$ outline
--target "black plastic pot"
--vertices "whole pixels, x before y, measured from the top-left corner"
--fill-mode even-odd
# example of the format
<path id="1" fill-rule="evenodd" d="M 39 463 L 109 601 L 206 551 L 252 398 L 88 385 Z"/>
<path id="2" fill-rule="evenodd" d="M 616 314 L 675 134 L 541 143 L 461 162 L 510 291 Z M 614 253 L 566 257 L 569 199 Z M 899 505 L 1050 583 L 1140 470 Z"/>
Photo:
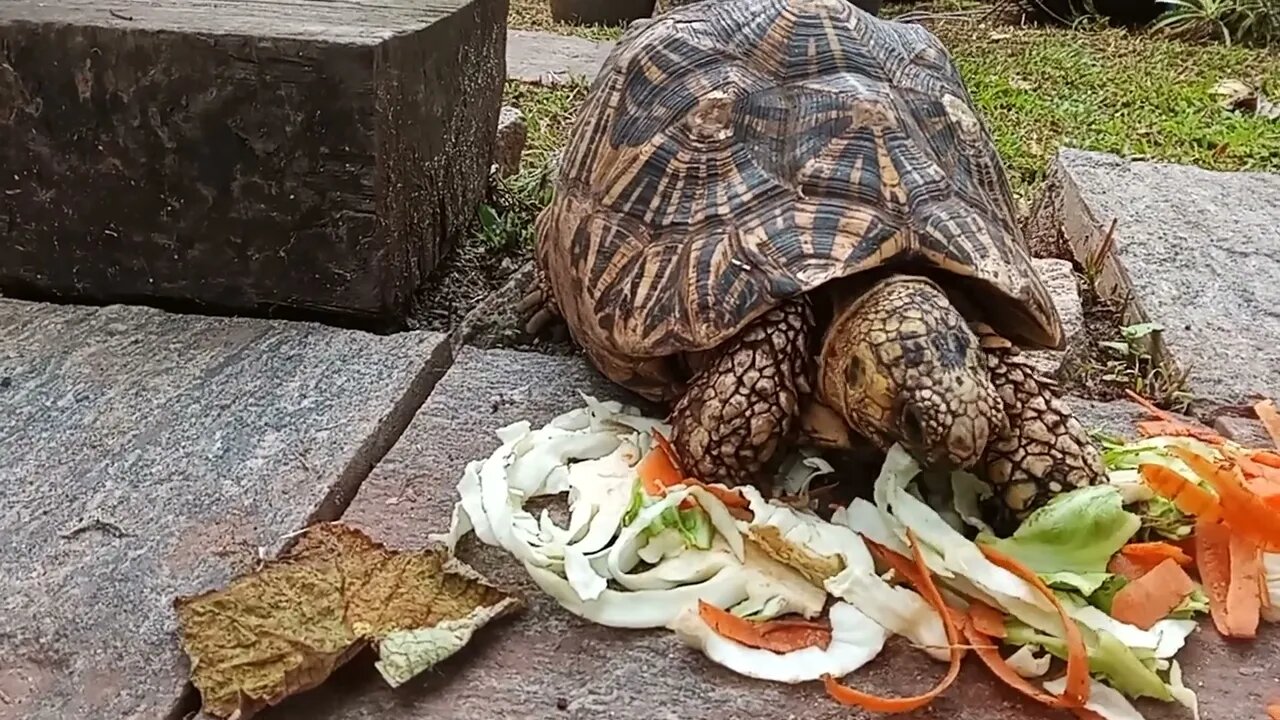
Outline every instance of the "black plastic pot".
<path id="1" fill-rule="evenodd" d="M 549 0 L 552 17 L 557 21 L 572 24 L 619 25 L 639 19 L 652 17 L 656 0 Z"/>
<path id="2" fill-rule="evenodd" d="M 852 0 L 852 4 L 869 13 L 878 16 L 883 5 L 883 0 Z"/>

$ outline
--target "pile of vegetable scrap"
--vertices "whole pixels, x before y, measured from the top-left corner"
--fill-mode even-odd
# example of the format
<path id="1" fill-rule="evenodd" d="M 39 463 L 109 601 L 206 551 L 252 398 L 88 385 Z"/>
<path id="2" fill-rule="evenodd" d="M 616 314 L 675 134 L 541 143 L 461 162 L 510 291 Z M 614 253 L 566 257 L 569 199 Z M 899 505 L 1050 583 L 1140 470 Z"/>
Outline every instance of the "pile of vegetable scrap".
<path id="1" fill-rule="evenodd" d="M 1172 567 L 1193 569 L 1203 581 L 1214 626 L 1223 636 L 1241 639 L 1255 638 L 1260 619 L 1280 620 L 1280 610 L 1274 602 L 1280 590 L 1280 450 L 1242 447 L 1203 427 L 1184 422 L 1144 402 L 1155 419 L 1138 424 L 1146 440 L 1126 445 L 1104 439 L 1111 481 L 1138 490 L 1134 499 L 1143 505 L 1151 533 L 1177 543 L 1152 546 L 1167 548 L 1168 559 L 1153 557 L 1144 562 L 1120 557 L 1113 564 L 1113 571 L 1123 579 L 1124 591 L 1143 599 L 1163 600 L 1182 580 Z M 1280 416 L 1271 400 L 1261 401 L 1253 408 L 1275 445 L 1280 448 Z"/>
<path id="2" fill-rule="evenodd" d="M 1130 445 L 1108 442 L 1109 484 L 1066 492 L 1033 514 L 1009 537 L 998 538 L 981 522 L 977 508 L 992 488 L 966 472 L 938 480 L 925 475 L 903 447 L 890 448 L 869 500 L 856 499 L 827 520 L 744 487 L 732 489 L 687 478 L 664 445 L 670 427 L 629 407 L 585 397 L 585 404 L 536 430 L 523 421 L 497 431 L 502 445 L 487 458 L 467 465 L 446 543 L 453 546 L 466 532 L 505 550 L 521 563 L 535 584 L 571 612 L 598 624 L 626 628 L 667 628 L 715 662 L 748 677 L 789 684 L 820 680 L 835 701 L 881 712 L 905 712 L 928 705 L 955 681 L 964 658 L 971 650 L 998 680 L 1043 705 L 1110 720 L 1142 718 L 1129 700 L 1141 697 L 1182 705 L 1198 717 L 1197 697 L 1184 683 L 1176 656 L 1206 611 L 1234 635 L 1248 632 L 1250 598 L 1264 620 L 1280 598 L 1280 569 L 1258 512 L 1275 510 L 1253 481 L 1237 480 L 1227 493 L 1216 488 L 1225 462 L 1268 462 L 1265 454 L 1199 440 L 1184 429 Z M 900 635 L 929 657 L 948 665 L 934 688 L 915 697 L 884 698 L 851 688 L 843 678 L 877 657 L 890 635 Z M 783 486 L 804 486 L 831 467 L 801 456 L 784 464 Z M 534 497 L 568 494 L 568 525 L 525 507 Z M 1166 471 L 1186 480 L 1173 489 Z"/>

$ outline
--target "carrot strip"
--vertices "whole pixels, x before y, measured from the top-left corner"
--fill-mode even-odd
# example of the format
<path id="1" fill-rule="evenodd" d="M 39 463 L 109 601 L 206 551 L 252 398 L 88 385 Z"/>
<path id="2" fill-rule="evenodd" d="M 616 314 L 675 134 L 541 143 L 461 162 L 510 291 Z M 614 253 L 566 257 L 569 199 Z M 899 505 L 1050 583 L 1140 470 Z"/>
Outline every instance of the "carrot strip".
<path id="1" fill-rule="evenodd" d="M 1068 656 L 1065 688 L 1062 697 L 1067 707 L 1083 707 L 1088 700 L 1090 692 L 1090 680 L 1087 649 L 1078 625 L 1067 613 L 1053 592 L 1039 577 L 1036 573 L 1013 559 L 986 545 L 979 545 L 980 551 L 993 563 L 1019 577 L 1033 586 L 1054 606 L 1064 627 L 1064 639 L 1067 645 Z"/>
<path id="2" fill-rule="evenodd" d="M 1141 563 L 1127 557 L 1121 554 L 1117 554 L 1112 557 L 1107 566 L 1108 572 L 1124 577 L 1126 580 L 1131 581 L 1137 580 L 1147 573 L 1151 568 Z"/>
<path id="3" fill-rule="evenodd" d="M 677 454 L 667 438 L 658 430 L 654 428 L 651 433 L 656 447 L 666 456 L 670 464 L 675 468 L 678 475 L 682 478 L 684 477 L 684 472 L 679 462 Z"/>
<path id="4" fill-rule="evenodd" d="M 664 494 L 667 487 L 680 483 L 683 477 L 669 455 L 659 447 L 654 447 L 640 462 L 636 467 L 637 472 L 646 493 L 652 496 L 660 496 Z"/>
<path id="5" fill-rule="evenodd" d="M 1280 453 L 1272 451 L 1256 451 L 1249 457 L 1252 461 L 1271 468 L 1280 469 Z"/>
<path id="6" fill-rule="evenodd" d="M 694 478 L 685 476 L 673 448 L 663 434 L 656 429 L 651 432 L 656 445 L 636 467 L 647 495 L 658 496 L 665 494 L 666 488 L 681 484 L 700 487 L 716 497 L 730 509 L 745 509 L 749 507 L 749 503 L 741 493 L 723 486 L 704 483 Z M 692 507 L 697 504 L 689 497 L 681 504 L 682 508 Z"/>
<path id="7" fill-rule="evenodd" d="M 1129 398 L 1141 407 L 1152 416 L 1160 420 L 1177 423 L 1182 422 L 1171 413 L 1157 407 L 1150 400 L 1127 388 L 1125 391 Z"/>
<path id="8" fill-rule="evenodd" d="M 1145 437 L 1169 436 L 1194 438 L 1210 444 L 1218 445 L 1227 442 L 1225 438 L 1211 429 L 1199 427 L 1178 421 L 1160 420 L 1140 421 L 1137 425 L 1139 433 Z"/>
<path id="9" fill-rule="evenodd" d="M 699 599 L 699 616 L 712 630 L 723 637 L 749 647 L 768 650 L 777 653 L 787 653 L 810 647 L 828 648 L 831 641 L 831 629 L 817 624 L 796 625 L 789 621 L 775 621 L 778 625 L 770 629 L 771 622 L 757 623 L 741 618 Z"/>
<path id="10" fill-rule="evenodd" d="M 1004 639 L 1007 634 L 1004 614 L 984 603 L 975 601 L 969 608 L 968 617 L 970 622 L 977 631 L 988 637 Z"/>
<path id="11" fill-rule="evenodd" d="M 1131 390 L 1125 390 L 1128 397 L 1143 408 L 1150 415 L 1157 419 L 1153 421 L 1143 421 L 1138 423 L 1138 430 L 1147 436 L 1166 435 L 1193 437 L 1214 444 L 1220 444 L 1226 442 L 1225 438 L 1208 428 L 1198 424 L 1192 424 L 1180 419 L 1173 414 L 1157 407 L 1149 400 Z"/>
<path id="12" fill-rule="evenodd" d="M 1238 467 L 1231 465 L 1216 465 L 1199 454 L 1174 446 L 1170 450 L 1185 462 L 1215 490 L 1221 510 L 1221 516 L 1234 533 L 1246 537 L 1268 552 L 1280 551 L 1280 515 L 1244 486 Z"/>
<path id="13" fill-rule="evenodd" d="M 888 567 L 897 575 L 913 586 L 918 588 L 923 586 L 925 579 L 918 571 L 913 560 L 883 546 L 867 537 L 863 536 L 863 541 L 872 555 L 884 565 Z"/>
<path id="14" fill-rule="evenodd" d="M 908 538 L 912 551 L 916 572 L 922 584 L 916 588 L 941 617 L 950 647 L 950 665 L 947 673 L 933 689 L 916 697 L 896 698 L 886 698 L 862 692 L 846 686 L 829 675 L 823 675 L 823 680 L 828 694 L 842 704 L 860 706 L 873 712 L 896 713 L 909 712 L 926 706 L 952 685 L 958 676 L 966 650 L 962 643 L 961 632 L 952 613 L 945 603 L 931 576 L 914 533 L 908 529 Z"/>
<path id="15" fill-rule="evenodd" d="M 1272 441 L 1273 445 L 1280 449 L 1280 413 L 1277 409 L 1274 401 L 1267 399 L 1257 403 L 1252 407 L 1266 430 Z"/>
<path id="16" fill-rule="evenodd" d="M 1267 706 L 1267 712 L 1269 720 L 1280 720 L 1280 703 L 1275 703 Z"/>
<path id="17" fill-rule="evenodd" d="M 780 632 L 787 632 L 799 630 L 814 630 L 830 632 L 831 628 L 829 621 L 825 620 L 810 620 L 802 618 L 778 618 L 765 622 L 758 623 L 758 628 L 761 635 L 768 635 Z"/>
<path id="18" fill-rule="evenodd" d="M 1234 637 L 1247 638 L 1256 638 L 1260 617 L 1261 604 L 1260 591 L 1262 585 L 1259 579 L 1261 572 L 1259 551 L 1256 545 L 1240 535 L 1232 533 L 1229 539 L 1229 554 L 1231 578 L 1227 594 L 1227 611 Z"/>
<path id="19" fill-rule="evenodd" d="M 1229 542 L 1230 530 L 1223 524 L 1205 519 L 1197 519 L 1195 534 L 1197 567 L 1204 590 L 1209 600 L 1211 618 L 1219 634 L 1230 637 L 1232 629 L 1228 614 L 1228 591 L 1231 583 L 1230 552 Z"/>
<path id="20" fill-rule="evenodd" d="M 971 611 L 979 605 L 975 605 L 970 608 L 969 623 L 965 623 L 963 627 L 966 641 L 986 666 L 1000 680 L 1013 689 L 1033 700 L 1049 707 L 1067 709 L 1080 706 L 1073 706 L 1062 696 L 1055 696 L 1035 685 L 1017 673 L 1000 654 L 996 640 L 977 629 L 977 619 Z"/>
<path id="21" fill-rule="evenodd" d="M 1191 558 L 1179 547 L 1169 542 L 1143 542 L 1127 544 L 1121 548 L 1120 553 L 1129 559 L 1140 563 L 1149 564 L 1152 568 L 1167 559 L 1172 559 L 1180 566 L 1187 566 L 1191 564 Z"/>
<path id="22" fill-rule="evenodd" d="M 1188 480 L 1178 473 L 1164 466 L 1149 464 L 1140 464 L 1139 469 L 1140 473 L 1147 485 L 1173 503 L 1183 513 L 1210 520 L 1216 520 L 1221 517 L 1222 509 L 1217 498 L 1211 493 Z"/>
<path id="23" fill-rule="evenodd" d="M 1117 620 L 1134 625 L 1145 630 L 1149 629 L 1175 609 L 1195 588 L 1194 583 L 1173 557 L 1166 559 L 1140 578 L 1126 584 L 1114 597 L 1110 615 Z"/>

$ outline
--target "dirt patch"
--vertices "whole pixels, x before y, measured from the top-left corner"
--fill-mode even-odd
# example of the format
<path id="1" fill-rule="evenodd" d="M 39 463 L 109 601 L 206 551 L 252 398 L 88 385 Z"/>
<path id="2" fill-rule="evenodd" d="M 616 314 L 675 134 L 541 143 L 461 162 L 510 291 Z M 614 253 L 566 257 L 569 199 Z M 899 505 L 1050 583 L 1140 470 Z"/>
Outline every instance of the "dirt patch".
<path id="1" fill-rule="evenodd" d="M 529 258 L 528 248 L 518 246 L 495 247 L 479 234 L 477 221 L 473 227 L 443 260 L 428 278 L 425 292 L 416 299 L 412 317 L 418 329 L 447 333 L 456 327 L 474 308 L 504 285 L 509 277 Z"/>
<path id="2" fill-rule="evenodd" d="M 1153 325 L 1126 325 L 1124 319 L 1125 302 L 1100 297 L 1088 276 L 1076 268 L 1081 281 L 1081 298 L 1084 322 L 1084 337 L 1078 348 L 1072 348 L 1060 374 L 1059 380 L 1070 394 L 1100 401 L 1128 399 L 1128 392 L 1134 392 L 1152 401 L 1158 407 L 1181 413 L 1187 412 L 1193 399 L 1186 389 L 1186 377 L 1170 366 L 1153 359 L 1148 337 L 1157 327 Z"/>

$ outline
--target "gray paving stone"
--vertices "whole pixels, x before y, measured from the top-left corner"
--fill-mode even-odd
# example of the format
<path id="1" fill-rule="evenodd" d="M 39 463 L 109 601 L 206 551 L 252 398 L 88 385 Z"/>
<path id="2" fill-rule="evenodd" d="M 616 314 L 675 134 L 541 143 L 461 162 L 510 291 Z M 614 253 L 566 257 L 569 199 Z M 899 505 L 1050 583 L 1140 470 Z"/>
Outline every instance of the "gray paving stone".
<path id="1" fill-rule="evenodd" d="M 1280 175 L 1265 173 L 1226 173 L 1173 164 L 1128 161 L 1112 155 L 1063 149 L 1054 162 L 1046 197 L 1031 225 L 1041 229 L 1036 254 L 1069 255 L 1086 267 L 1098 256 L 1110 224 L 1116 222 L 1113 251 L 1103 256 L 1096 286 L 1102 296 L 1129 299 L 1128 320 L 1154 320 L 1165 327 L 1157 350 L 1175 365 L 1189 372 L 1190 391 L 1199 399 L 1198 414 L 1211 414 L 1217 408 L 1239 404 L 1258 394 L 1280 396 L 1280 187 Z"/>
<path id="2" fill-rule="evenodd" d="M 342 510 L 355 488 L 407 424 L 447 362 L 447 348 L 438 334 L 414 333 L 380 336 L 310 324 L 173 315 L 144 308 L 55 306 L 0 299 L 0 557 L 0 720 L 118 719 L 157 720 L 167 716 L 185 686 L 188 665 L 177 644 L 172 599 L 223 584 L 231 575 L 253 568 L 260 548 L 279 550 L 279 537 L 315 519 L 332 519 Z"/>
<path id="3" fill-rule="evenodd" d="M 588 82 L 594 78 L 615 44 L 611 42 L 599 42 L 581 38 L 537 31 L 519 30 L 509 30 L 507 38 L 506 62 L 508 78 L 525 82 L 548 84 L 564 84 L 584 80 Z"/>
<path id="4" fill-rule="evenodd" d="M 459 546 L 462 558 L 495 579 L 521 589 L 530 602 L 524 614 L 476 638 L 472 645 L 433 672 L 393 692 L 364 662 L 354 662 L 324 685 L 263 715 L 263 720 L 302 718 L 321 720 L 469 720 L 476 718 L 539 720 L 618 718 L 698 718 L 728 720 L 803 718 L 866 718 L 870 716 L 834 704 L 816 683 L 795 687 L 751 681 L 723 670 L 661 631 L 614 631 L 579 620 L 536 591 L 515 563 L 497 550 L 466 540 Z M 579 389 L 617 398 L 616 391 L 582 360 L 508 351 L 464 349 L 403 436 L 365 482 L 344 518 L 386 542 L 405 547 L 423 546 L 428 534 L 445 529 L 455 497 L 454 487 L 467 461 L 487 455 L 498 443 L 491 431 L 520 418 L 537 424 L 579 404 Z M 1267 629 L 1249 652 L 1226 647 L 1212 631 L 1198 633 L 1184 654 L 1189 679 L 1201 693 L 1205 720 L 1228 720 L 1255 712 L 1262 702 L 1239 678 L 1235 669 L 1247 666 L 1263 677 L 1275 677 L 1280 669 L 1280 637 Z M 954 687 L 927 711 L 927 716 L 969 720 L 1049 719 L 1055 716 L 1006 692 L 971 658 Z M 861 689 L 888 694 L 916 694 L 933 684 L 944 668 L 894 640 L 880 658 L 852 678 Z M 1122 414 L 1094 416 L 1092 403 L 1074 400 L 1088 424 L 1103 419 L 1119 428 L 1130 419 Z M 1148 720 L 1182 719 L 1182 710 L 1162 706 L 1144 708 Z"/>

